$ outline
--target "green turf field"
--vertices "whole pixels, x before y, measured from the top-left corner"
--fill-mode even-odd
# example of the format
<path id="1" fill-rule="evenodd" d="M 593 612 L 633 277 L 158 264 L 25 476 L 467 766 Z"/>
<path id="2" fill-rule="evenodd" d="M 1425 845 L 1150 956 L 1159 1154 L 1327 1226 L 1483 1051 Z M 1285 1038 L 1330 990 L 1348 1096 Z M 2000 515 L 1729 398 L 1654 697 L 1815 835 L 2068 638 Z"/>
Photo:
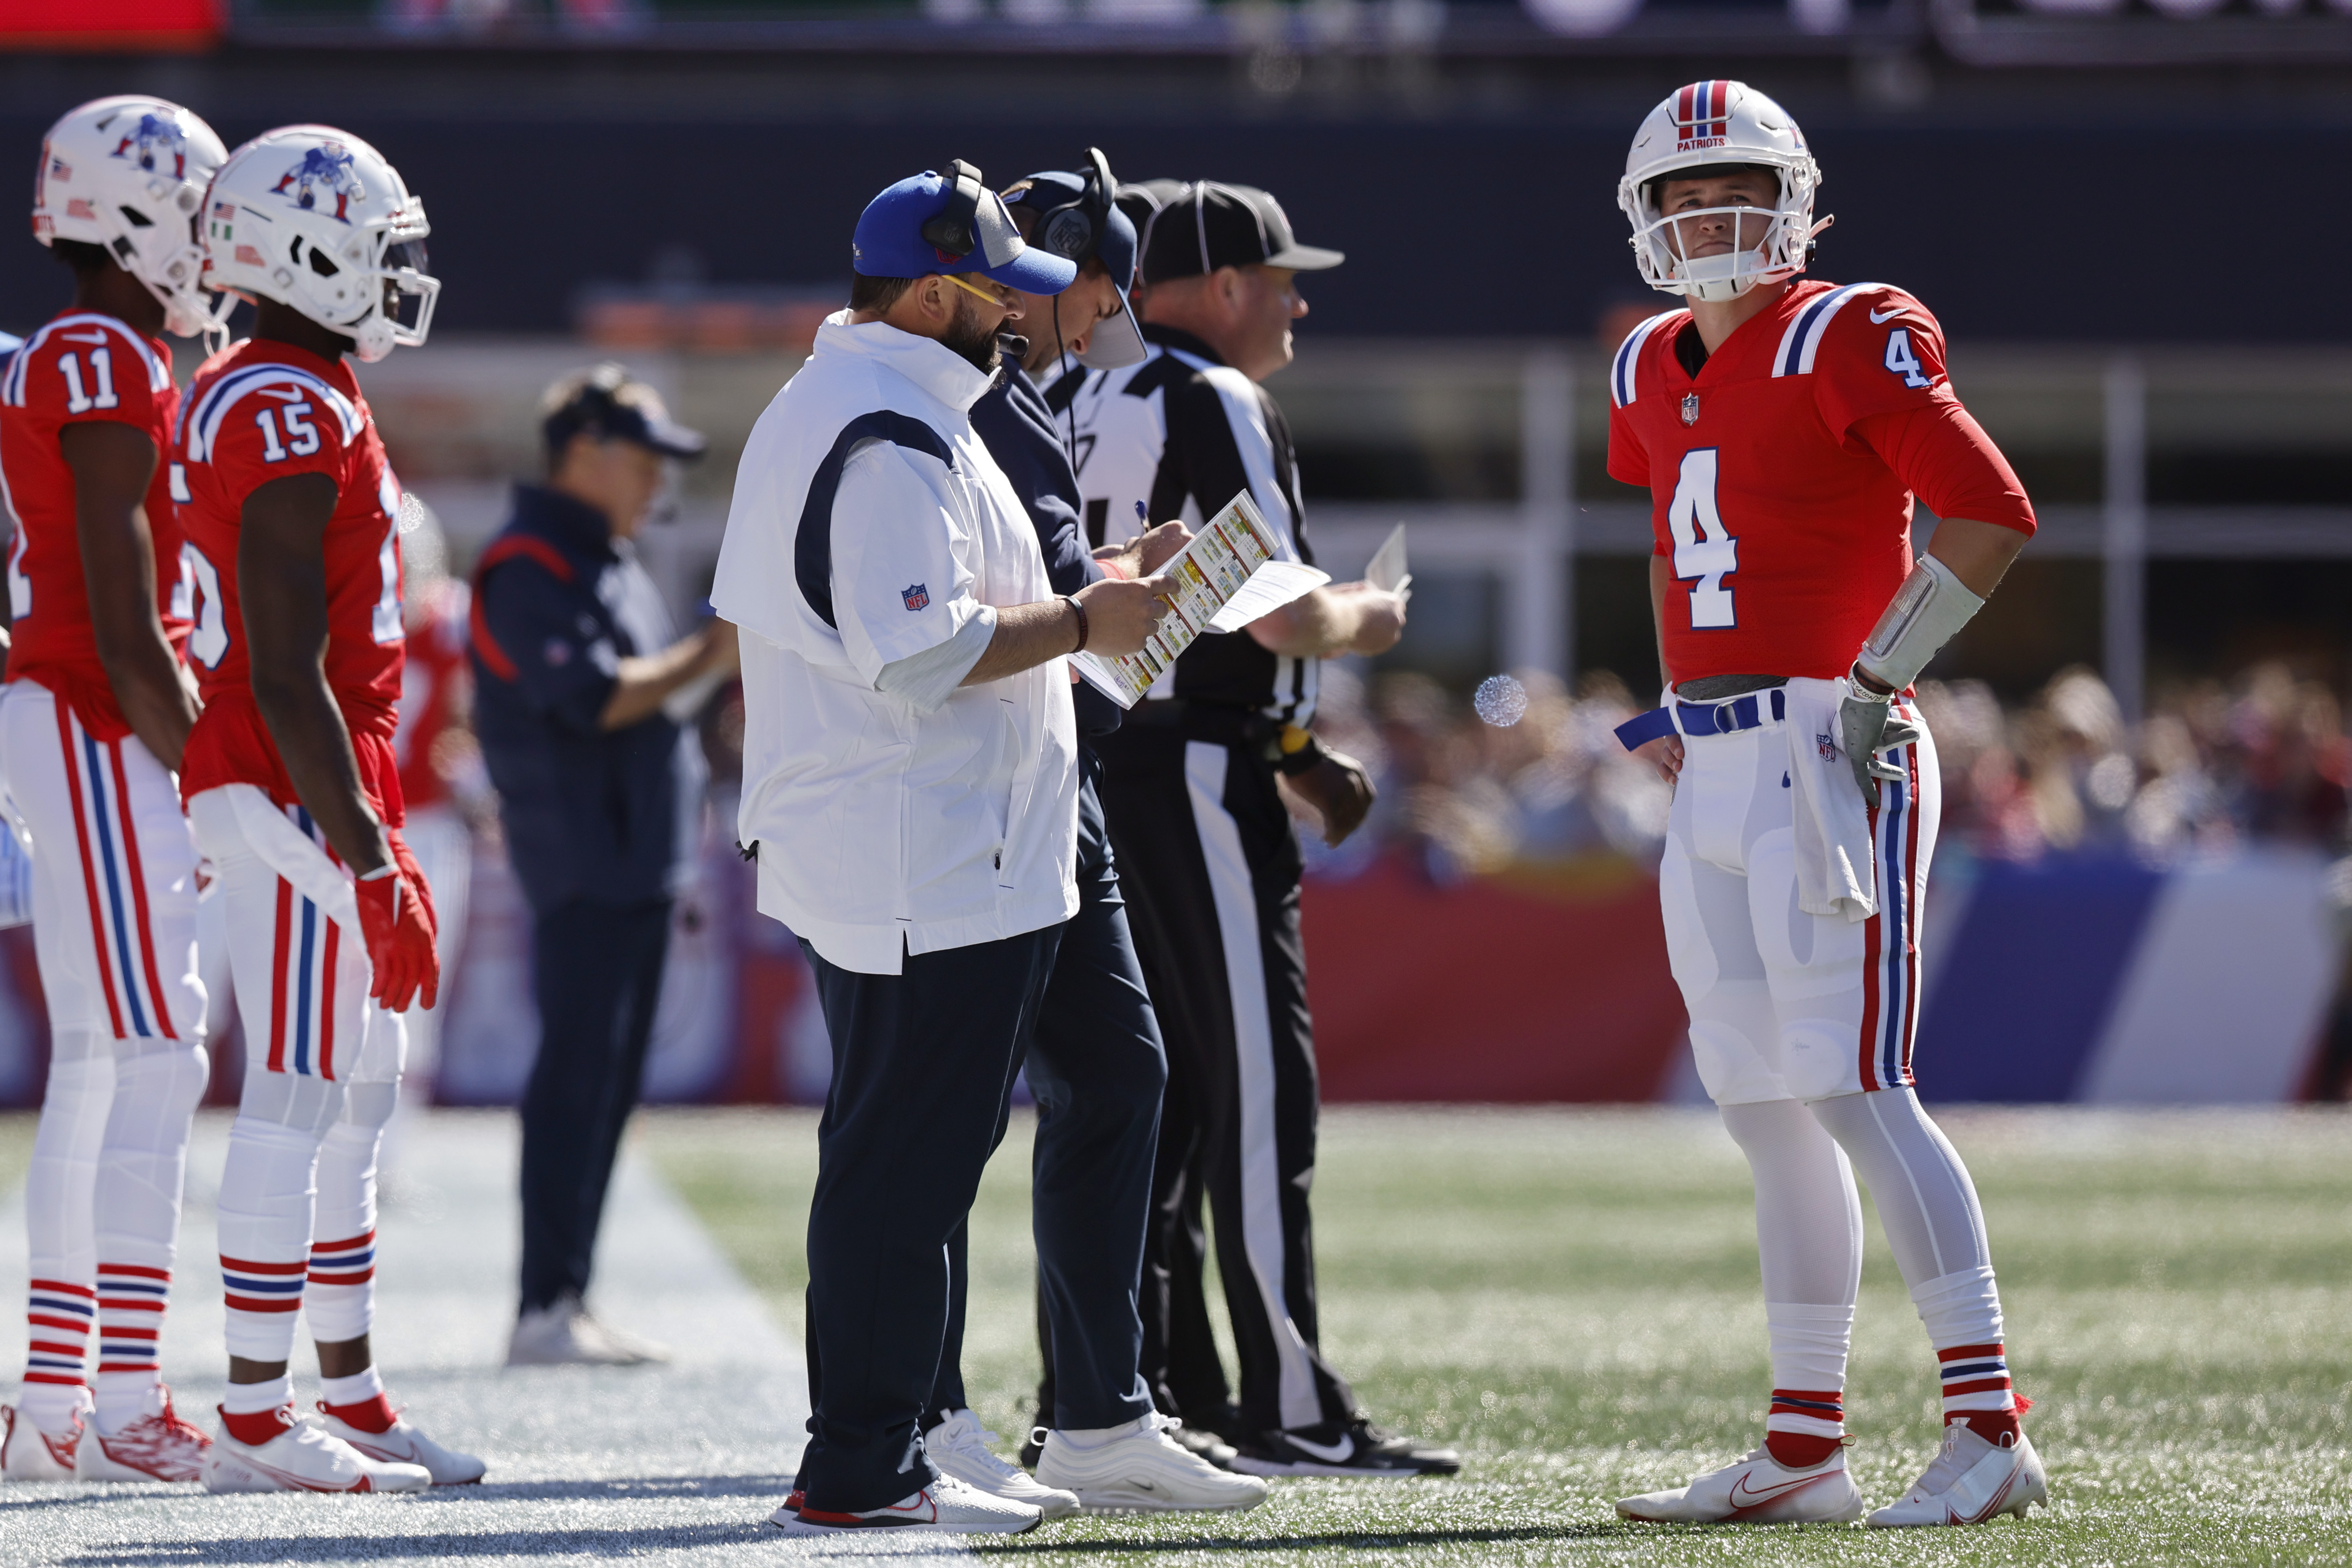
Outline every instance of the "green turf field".
<path id="1" fill-rule="evenodd" d="M 990 1551 L 1123 1563 L 1168 1548 L 1257 1563 L 1873 1563 L 2092 1564 L 2352 1563 L 2352 1119 L 2337 1113 L 2138 1115 L 2047 1110 L 1952 1114 L 1945 1121 L 1983 1190 L 2009 1316 L 2009 1353 L 2051 1473 L 2055 1507 L 1973 1531 L 1889 1533 L 1843 1527 L 1713 1530 L 1621 1524 L 1609 1501 L 1743 1453 L 1758 1440 L 1769 1381 L 1744 1164 L 1709 1114 L 1664 1110 L 1495 1112 L 1349 1110 L 1327 1112 L 1316 1193 L 1325 1346 L 1381 1421 L 1455 1442 L 1468 1458 L 1460 1479 L 1402 1482 L 1284 1481 L 1265 1507 L 1236 1519 L 1065 1521 Z M 796 1334 L 815 1121 L 809 1114 L 662 1112 L 641 1123 L 646 1146 Z M 1937 1434 L 1931 1358 L 1874 1220 L 1849 1399 L 1857 1478 L 1873 1506 L 1898 1495 L 1929 1456 Z M 979 1413 L 1009 1440 L 1025 1426 L 1034 1376 L 1026 1202 L 1028 1122 L 1017 1120 L 975 1209 L 968 1378 Z"/>

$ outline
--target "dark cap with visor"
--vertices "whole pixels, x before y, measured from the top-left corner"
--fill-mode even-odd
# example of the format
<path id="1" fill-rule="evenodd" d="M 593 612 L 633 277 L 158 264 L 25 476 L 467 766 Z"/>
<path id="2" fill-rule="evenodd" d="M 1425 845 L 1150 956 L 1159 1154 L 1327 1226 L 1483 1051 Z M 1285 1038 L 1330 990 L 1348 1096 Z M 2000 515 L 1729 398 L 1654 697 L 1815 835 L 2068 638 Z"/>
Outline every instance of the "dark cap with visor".
<path id="1" fill-rule="evenodd" d="M 1286 215 L 1270 194 L 1255 187 L 1197 181 L 1162 205 L 1151 219 L 1144 239 L 1142 270 L 1147 284 L 1213 272 L 1222 268 L 1263 265 L 1304 271 L 1333 268 L 1345 261 L 1342 252 L 1298 244 Z"/>
<path id="2" fill-rule="evenodd" d="M 1089 148 L 1089 159 L 1097 161 L 1098 172 L 1046 171 L 1025 177 L 1004 198 L 1008 206 L 1034 215 L 1030 225 L 1030 245 L 1082 265 L 1090 258 L 1101 261 L 1118 295 L 1119 310 L 1091 327 L 1086 351 L 1077 357 L 1090 369 L 1115 369 L 1141 362 L 1148 353 L 1129 298 L 1138 262 L 1138 231 L 1131 218 L 1114 200 L 1118 188 L 1098 153 Z M 1053 330 L 1050 321 L 1024 321 L 1024 328 L 1033 332 Z"/>
<path id="3" fill-rule="evenodd" d="M 559 457 L 573 437 L 585 434 L 597 440 L 625 439 L 668 458 L 690 459 L 702 457 L 708 445 L 704 435 L 670 420 L 660 396 L 649 384 L 632 379 L 623 365 L 610 362 L 562 376 L 550 387 L 541 399 L 542 431 L 551 458 Z"/>

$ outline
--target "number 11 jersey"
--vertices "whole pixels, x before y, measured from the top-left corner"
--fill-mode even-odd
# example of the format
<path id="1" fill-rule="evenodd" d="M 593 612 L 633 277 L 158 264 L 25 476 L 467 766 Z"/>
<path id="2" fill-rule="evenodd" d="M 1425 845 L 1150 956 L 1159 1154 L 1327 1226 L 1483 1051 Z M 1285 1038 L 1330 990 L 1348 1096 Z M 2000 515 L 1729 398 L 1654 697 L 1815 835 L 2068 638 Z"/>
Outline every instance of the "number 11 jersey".
<path id="1" fill-rule="evenodd" d="M 0 378 L 0 484 L 19 521 L 6 561 L 14 637 L 7 660 L 7 679 L 30 679 L 50 689 L 101 743 L 130 733 L 100 656 L 84 578 L 74 476 L 62 453 L 61 432 L 70 424 L 123 424 L 149 435 L 157 454 L 144 504 L 152 549 L 158 618 L 175 648 L 188 634 L 188 608 L 180 524 L 166 484 L 176 400 L 168 345 L 142 336 L 114 316 L 70 310 L 47 323 L 23 345 Z"/>
<path id="2" fill-rule="evenodd" d="M 1960 405 L 1946 377 L 1942 330 L 1922 304 L 1897 288 L 1801 280 L 1738 330 L 1692 374 L 1678 341 L 1692 323 L 1687 310 L 1666 311 L 1636 326 L 1611 361 L 1610 475 L 1653 492 L 1654 552 L 1672 568 L 1662 626 L 1668 670 L 1675 683 L 1727 673 L 1833 679 L 1846 674 L 1867 635 L 1913 566 L 1911 526 L 1915 491 L 1939 512 L 2033 531 L 2032 510 L 2012 470 Z"/>
<path id="3" fill-rule="evenodd" d="M 404 659 L 398 523 L 400 492 L 370 410 L 349 367 L 287 343 L 253 338 L 232 345 L 203 364 L 183 401 L 172 476 L 194 573 L 194 623 L 186 655 L 197 671 L 205 708 L 190 738 L 181 781 L 184 798 L 228 783 L 255 784 L 283 805 L 298 799 L 254 700 L 237 576 L 243 508 L 254 492 L 276 479 L 317 472 L 334 481 L 338 496 L 322 540 L 328 634 L 325 676 L 353 742 L 362 787 L 383 821 L 400 824 L 401 800 L 392 745 Z"/>

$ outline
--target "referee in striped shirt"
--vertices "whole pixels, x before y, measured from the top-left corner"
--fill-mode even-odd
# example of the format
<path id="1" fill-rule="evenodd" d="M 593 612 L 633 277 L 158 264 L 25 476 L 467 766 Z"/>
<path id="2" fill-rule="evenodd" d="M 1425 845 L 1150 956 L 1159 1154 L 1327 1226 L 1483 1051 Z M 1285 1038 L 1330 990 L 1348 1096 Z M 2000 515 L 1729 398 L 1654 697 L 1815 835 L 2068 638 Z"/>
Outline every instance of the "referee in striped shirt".
<path id="1" fill-rule="evenodd" d="M 1457 1470 L 1454 1454 L 1379 1431 L 1319 1351 L 1307 1191 L 1314 1163 L 1318 1098 L 1300 925 L 1300 854 L 1276 778 L 1318 806 L 1334 843 L 1362 821 L 1372 794 L 1360 766 L 1316 744 L 1310 730 L 1321 658 L 1386 651 L 1402 632 L 1400 596 L 1354 582 L 1324 587 L 1235 634 L 1204 637 L 1189 647 L 1116 733 L 1100 738 L 1103 804 L 1170 1063 L 1142 1300 L 1146 1376 L 1164 1410 L 1234 1445 L 1234 1468 L 1262 1475 L 1407 1475 Z M 1259 382 L 1291 360 L 1290 322 L 1307 312 L 1297 274 L 1340 265 L 1340 253 L 1297 244 L 1281 206 L 1263 190 L 1202 182 L 1170 194 L 1143 237 L 1145 360 L 1070 388 L 1089 542 L 1116 543 L 1160 521 L 1202 523 L 1247 489 L 1287 558 L 1309 563 L 1291 433 Z M 1201 1302 L 1200 1205 L 1207 1198 L 1239 1363 L 1240 1398 L 1232 1405 Z"/>

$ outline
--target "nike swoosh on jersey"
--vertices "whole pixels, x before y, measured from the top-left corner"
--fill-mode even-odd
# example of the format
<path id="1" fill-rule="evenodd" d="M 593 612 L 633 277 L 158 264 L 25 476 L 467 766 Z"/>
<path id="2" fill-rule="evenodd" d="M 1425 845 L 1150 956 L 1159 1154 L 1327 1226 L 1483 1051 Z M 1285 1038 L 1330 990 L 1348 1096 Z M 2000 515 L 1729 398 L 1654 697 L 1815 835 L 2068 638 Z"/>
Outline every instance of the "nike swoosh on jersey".
<path id="1" fill-rule="evenodd" d="M 1339 1444 L 1328 1446 L 1315 1443 L 1295 1435 L 1286 1435 L 1286 1440 L 1291 1446 L 1312 1457 L 1332 1464 L 1342 1463 L 1353 1456 L 1355 1449 L 1351 1436 L 1343 1436 Z"/>
<path id="2" fill-rule="evenodd" d="M 1886 321 L 1903 313 L 1906 307 L 1896 306 L 1882 313 L 1875 310 L 1869 310 L 1869 317 L 1873 324 L 1882 324 Z"/>
<path id="3" fill-rule="evenodd" d="M 1759 1490 L 1748 1488 L 1749 1474 L 1743 1473 L 1734 1483 L 1729 1500 L 1734 1507 L 1743 1509 L 1754 1507 L 1783 1497 L 1821 1479 L 1817 1476 L 1810 1476 Z"/>
<path id="4" fill-rule="evenodd" d="M 94 330 L 87 333 L 66 331 L 58 334 L 62 340 L 103 346 L 109 342 L 109 335 L 104 330 Z"/>
<path id="5" fill-rule="evenodd" d="M 264 386 L 254 389 L 258 395 L 272 397 L 286 402 L 295 401 L 307 396 L 307 389 L 299 387 L 288 388 Z"/>

